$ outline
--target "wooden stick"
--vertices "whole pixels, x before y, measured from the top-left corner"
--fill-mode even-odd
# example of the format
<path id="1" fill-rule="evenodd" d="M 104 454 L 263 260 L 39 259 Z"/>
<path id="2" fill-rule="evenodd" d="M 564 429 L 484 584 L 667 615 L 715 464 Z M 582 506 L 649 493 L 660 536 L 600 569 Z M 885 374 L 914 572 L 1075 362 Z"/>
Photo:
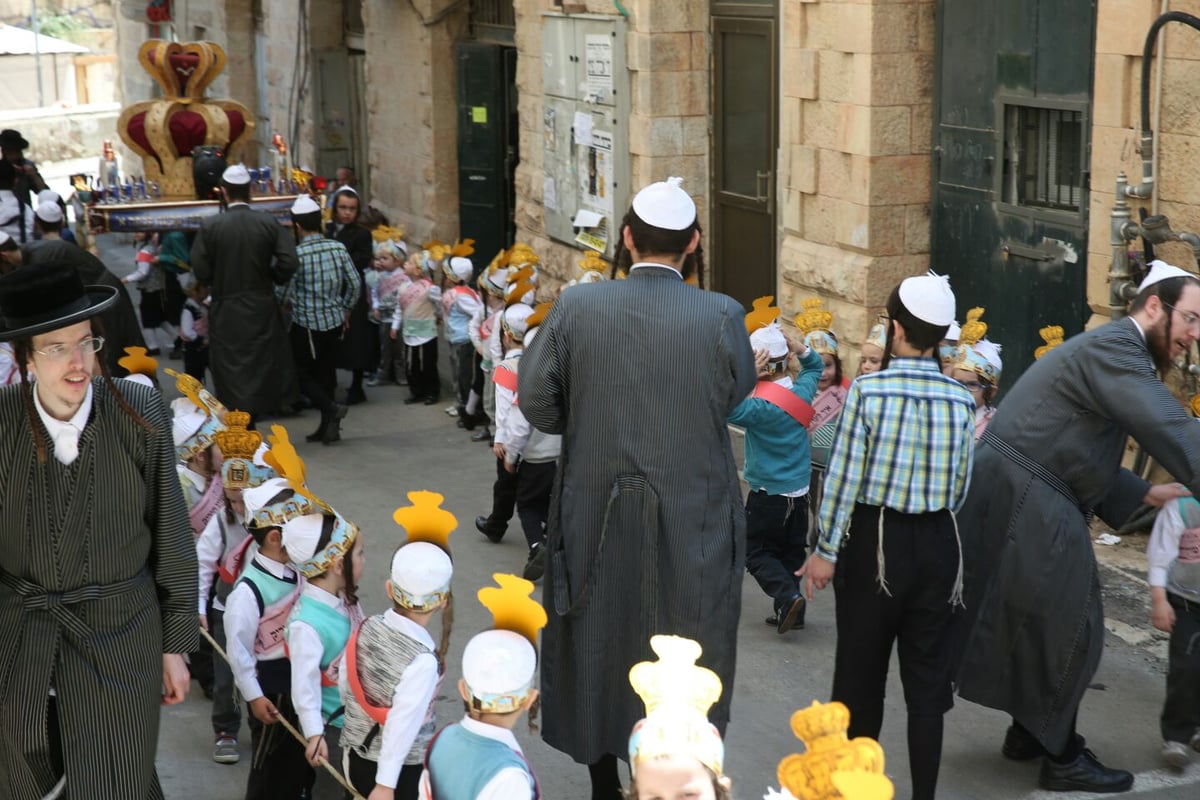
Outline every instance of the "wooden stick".
<path id="1" fill-rule="evenodd" d="M 344 788 L 348 791 L 355 800 L 365 800 L 336 768 L 325 759 L 321 758 L 318 763 Z M 276 721 L 281 724 L 294 738 L 307 748 L 308 741 L 301 732 L 280 714 Z M 205 628 L 201 626 L 200 633 L 210 644 L 214 650 L 232 667 L 231 662 L 228 655 Z"/>

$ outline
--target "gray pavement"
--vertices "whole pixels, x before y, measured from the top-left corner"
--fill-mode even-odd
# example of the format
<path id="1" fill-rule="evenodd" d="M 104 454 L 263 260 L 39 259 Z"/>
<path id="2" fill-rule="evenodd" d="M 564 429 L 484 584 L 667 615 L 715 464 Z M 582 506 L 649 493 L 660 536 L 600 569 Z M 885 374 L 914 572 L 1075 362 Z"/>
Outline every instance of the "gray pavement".
<path id="1" fill-rule="evenodd" d="M 390 554 L 403 534 L 390 517 L 410 490 L 431 489 L 446 495 L 445 507 L 458 516 L 460 528 L 450 537 L 455 556 L 457 604 L 447 677 L 436 705 L 441 725 L 461 717 L 461 706 L 453 690 L 465 641 L 491 621 L 473 595 L 497 571 L 519 571 L 525 559 L 524 542 L 515 519 L 504 542 L 493 545 L 474 531 L 472 519 L 488 509 L 495 463 L 485 446 L 471 441 L 438 406 L 404 406 L 402 387 L 368 389 L 369 403 L 352 408 L 343 426 L 343 441 L 332 446 L 308 445 L 302 439 L 317 423 L 315 414 L 281 420 L 306 461 L 313 490 L 363 527 L 368 557 L 362 597 L 368 614 L 385 608 L 384 585 Z M 822 592 L 808 610 L 806 629 L 781 636 L 762 622 L 771 606 L 750 577 L 745 578 L 732 720 L 727 735 L 727 770 L 733 779 L 735 797 L 753 800 L 777 782 L 775 772 L 779 759 L 804 747 L 792 736 L 787 720 L 796 709 L 829 697 L 835 636 L 832 592 Z M 1164 688 L 1161 640 L 1114 618 L 1106 652 L 1095 684 L 1083 703 L 1079 728 L 1101 760 L 1133 770 L 1138 776 L 1131 796 L 1159 799 L 1200 797 L 1200 757 L 1181 775 L 1159 766 L 1158 716 Z M 1009 763 L 998 754 L 1007 719 L 998 713 L 962 701 L 948 716 L 939 796 L 954 799 L 1075 797 L 1036 790 L 1037 765 Z M 250 753 L 248 730 L 243 726 L 242 763 L 230 767 L 212 762 L 208 704 L 195 686 L 185 703 L 163 710 L 158 767 L 167 797 L 233 800 L 242 796 Z M 516 732 L 550 800 L 589 798 L 587 770 L 546 746 L 522 724 Z M 899 799 L 908 796 L 903 695 L 894 663 L 882 740 Z M 133 263 L 130 249 L 102 236 L 101 250 L 115 271 L 124 275 Z M 1106 568 L 1105 581 L 1121 577 Z"/>

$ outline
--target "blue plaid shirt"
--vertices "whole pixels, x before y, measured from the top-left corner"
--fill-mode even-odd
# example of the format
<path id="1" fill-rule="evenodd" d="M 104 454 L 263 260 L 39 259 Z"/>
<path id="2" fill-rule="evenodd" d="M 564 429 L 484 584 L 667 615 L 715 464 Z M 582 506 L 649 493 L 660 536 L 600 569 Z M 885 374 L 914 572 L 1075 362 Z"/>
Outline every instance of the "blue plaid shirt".
<path id="1" fill-rule="evenodd" d="M 353 309 L 359 298 L 361 290 L 361 280 L 345 246 L 336 240 L 324 238 L 320 233 L 313 233 L 305 236 L 296 247 L 299 266 L 284 296 L 292 301 L 292 322 L 312 331 L 328 331 L 342 326 L 345 312 Z"/>
<path id="2" fill-rule="evenodd" d="M 937 359 L 896 357 L 884 371 L 858 377 L 850 387 L 831 450 L 820 511 L 822 530 L 817 546 L 820 556 L 835 563 L 856 503 L 881 506 L 912 515 L 946 509 L 957 511 L 964 501 L 970 480 L 974 446 L 975 410 L 973 398 L 960 383 L 941 374 Z"/>

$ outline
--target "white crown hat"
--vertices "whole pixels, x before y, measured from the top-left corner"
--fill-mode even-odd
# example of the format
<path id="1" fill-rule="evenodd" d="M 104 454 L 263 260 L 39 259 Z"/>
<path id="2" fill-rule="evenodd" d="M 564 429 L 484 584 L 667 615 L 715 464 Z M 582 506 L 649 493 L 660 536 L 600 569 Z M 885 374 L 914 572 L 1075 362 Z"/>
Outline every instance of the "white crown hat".
<path id="1" fill-rule="evenodd" d="M 678 177 L 669 177 L 664 181 L 653 183 L 640 190 L 632 201 L 632 209 L 640 219 L 649 225 L 666 230 L 685 230 L 694 224 L 697 218 L 697 210 L 692 198 L 682 187 L 683 178 Z"/>

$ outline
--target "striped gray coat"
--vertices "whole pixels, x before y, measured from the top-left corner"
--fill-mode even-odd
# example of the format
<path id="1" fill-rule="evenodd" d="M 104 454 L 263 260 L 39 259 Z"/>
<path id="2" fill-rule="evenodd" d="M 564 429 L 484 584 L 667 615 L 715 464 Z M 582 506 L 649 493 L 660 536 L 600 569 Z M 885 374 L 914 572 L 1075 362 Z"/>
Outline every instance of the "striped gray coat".
<path id="1" fill-rule="evenodd" d="M 196 560 L 186 509 L 175 469 L 170 420 L 158 392 L 129 381 L 117 381 L 131 405 L 154 427 L 151 433 L 123 413 L 99 377 L 93 381 L 93 412 L 80 438 L 78 458 L 67 467 L 56 460 L 47 433 L 47 462 L 38 464 L 20 385 L 0 388 L 0 738 L 0 798 L 36 800 L 49 792 L 57 780 L 50 764 L 46 727 L 48 686 L 56 689 L 68 796 L 102 800 L 137 800 L 163 797 L 154 770 L 162 681 L 162 653 L 194 651 L 198 640 Z"/>
<path id="2" fill-rule="evenodd" d="M 627 280 L 575 286 L 562 293 L 521 362 L 518 401 L 527 419 L 540 430 L 563 435 L 562 452 L 548 525 L 549 555 L 543 598 L 550 619 L 543 635 L 541 673 L 544 740 L 583 763 L 593 763 L 606 753 L 624 755 L 632 726 L 645 712 L 629 683 L 629 668 L 639 661 L 653 658 L 648 641 L 653 634 L 675 634 L 699 640 L 705 652 L 700 662 L 720 674 L 725 691 L 709 716 L 722 730 L 729 717 L 745 550 L 745 519 L 726 420 L 732 410 L 753 388 L 756 373 L 740 306 L 731 297 L 690 287 L 666 267 L 635 268 Z"/>

